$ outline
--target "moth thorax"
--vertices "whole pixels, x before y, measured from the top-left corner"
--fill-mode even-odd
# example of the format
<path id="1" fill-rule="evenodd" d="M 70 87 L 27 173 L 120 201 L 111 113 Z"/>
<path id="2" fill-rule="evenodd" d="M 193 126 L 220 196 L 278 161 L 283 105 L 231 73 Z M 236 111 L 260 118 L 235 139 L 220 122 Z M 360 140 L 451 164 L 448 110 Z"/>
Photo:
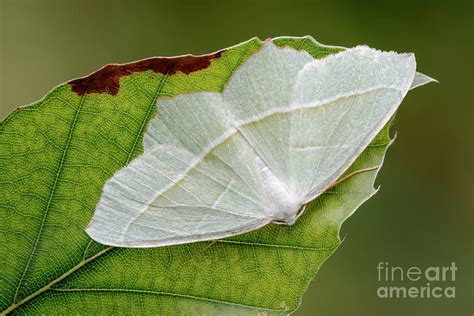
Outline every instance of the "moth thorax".
<path id="1" fill-rule="evenodd" d="M 290 190 L 288 185 L 276 177 L 272 171 L 261 159 L 257 157 L 257 168 L 262 181 L 263 200 L 264 200 L 266 208 L 273 220 L 273 221 L 290 225 L 294 223 L 296 219 L 298 211 L 302 205 L 301 199 L 300 199 Z"/>

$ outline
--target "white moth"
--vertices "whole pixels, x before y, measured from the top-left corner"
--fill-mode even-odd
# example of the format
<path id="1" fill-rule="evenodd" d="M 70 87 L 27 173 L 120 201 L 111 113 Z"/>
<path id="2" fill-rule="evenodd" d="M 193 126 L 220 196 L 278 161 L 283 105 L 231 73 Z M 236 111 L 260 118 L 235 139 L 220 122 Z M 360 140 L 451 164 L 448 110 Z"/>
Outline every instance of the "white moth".
<path id="1" fill-rule="evenodd" d="M 315 61 L 307 52 L 286 48 L 279 48 L 267 41 L 246 63 L 236 70 L 221 93 L 203 92 L 180 95 L 174 98 L 158 100 L 159 114 L 152 119 L 144 136 L 144 153 L 114 175 L 107 181 L 92 219 L 86 231 L 94 240 L 107 245 L 127 247 L 154 247 L 218 239 L 255 230 L 270 223 L 293 224 L 301 214 L 306 204 L 320 195 L 344 173 L 393 115 L 410 88 L 425 84 L 434 80 L 416 72 L 415 55 L 379 51 L 361 45 Z"/>

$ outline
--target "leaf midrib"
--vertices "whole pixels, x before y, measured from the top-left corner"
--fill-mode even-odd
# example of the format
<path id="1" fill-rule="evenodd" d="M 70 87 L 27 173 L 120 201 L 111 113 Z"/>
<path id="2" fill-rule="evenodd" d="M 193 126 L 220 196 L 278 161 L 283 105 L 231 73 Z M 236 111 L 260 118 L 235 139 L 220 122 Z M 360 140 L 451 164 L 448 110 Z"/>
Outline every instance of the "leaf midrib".
<path id="1" fill-rule="evenodd" d="M 142 290 L 133 289 L 117 288 L 56 288 L 52 288 L 51 291 L 66 292 L 120 292 L 127 293 L 146 294 L 150 294 L 160 296 L 170 296 L 180 298 L 184 298 L 191 299 L 199 301 L 203 301 L 225 305 L 237 306 L 260 311 L 281 312 L 286 312 L 289 310 L 283 309 L 278 309 L 266 308 L 254 305 L 243 304 L 231 302 L 223 300 L 214 299 L 198 296 L 182 294 L 177 293 L 160 291 Z"/>
<path id="2" fill-rule="evenodd" d="M 11 305 L 11 306 L 2 312 L 2 315 L 6 315 L 22 305 L 23 305 L 49 290 L 60 291 L 118 291 L 166 295 L 170 295 L 180 297 L 192 298 L 217 303 L 244 307 L 269 311 L 286 311 L 251 305 L 240 304 L 223 300 L 214 299 L 177 293 L 145 290 L 127 289 L 99 288 L 54 288 L 52 287 L 60 282 L 89 263 L 107 253 L 116 247 L 109 246 L 89 258 L 83 260 L 75 266 L 70 269 L 57 278 L 35 292 L 26 297 L 20 301 Z M 233 240 L 218 240 L 219 243 L 235 244 L 241 246 L 270 247 L 286 250 L 297 251 L 332 251 L 338 247 L 338 245 L 331 247 L 307 247 L 294 245 L 272 244 L 248 242 Z"/>
<path id="3" fill-rule="evenodd" d="M 70 275 L 75 272 L 81 268 L 85 265 L 111 250 L 115 247 L 107 247 L 93 256 L 90 257 L 82 261 L 78 264 L 54 280 L 45 286 L 16 303 L 13 303 L 12 305 L 2 312 L 2 315 L 6 315 L 14 310 L 20 306 L 30 301 L 38 296 L 43 293 L 51 289 L 53 285 L 58 283 L 66 278 Z"/>

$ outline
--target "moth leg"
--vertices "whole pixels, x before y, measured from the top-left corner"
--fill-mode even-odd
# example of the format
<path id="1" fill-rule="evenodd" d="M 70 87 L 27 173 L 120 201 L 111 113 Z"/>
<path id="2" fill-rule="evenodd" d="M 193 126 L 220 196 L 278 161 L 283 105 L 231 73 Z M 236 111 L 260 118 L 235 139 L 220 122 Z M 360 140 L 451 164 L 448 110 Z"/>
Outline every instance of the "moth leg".
<path id="1" fill-rule="evenodd" d="M 307 204 L 304 204 L 303 206 L 299 211 L 296 216 L 295 221 L 298 219 L 299 219 L 300 216 L 303 215 L 304 212 L 306 208 Z"/>
<path id="2" fill-rule="evenodd" d="M 296 215 L 293 222 L 290 224 L 286 221 L 272 221 L 272 224 L 283 225 L 292 225 L 304 212 L 306 208 L 307 204 L 304 204 L 300 209 Z"/>
<path id="3" fill-rule="evenodd" d="M 339 179 L 330 185 L 325 191 L 327 191 L 333 188 L 339 184 L 345 181 L 358 174 L 374 170 L 378 169 L 381 166 L 372 166 L 374 167 L 370 167 L 361 169 L 354 171 L 347 175 Z"/>
<path id="4" fill-rule="evenodd" d="M 329 186 L 325 191 L 326 191 L 349 179 L 354 176 L 358 174 L 378 169 L 380 167 L 378 166 L 373 166 L 375 167 L 370 167 L 357 170 L 339 179 Z M 300 209 L 295 217 L 295 223 L 304 212 L 306 208 L 307 204 L 304 204 L 302 208 Z M 288 225 L 287 223 L 280 221 L 276 221 L 272 223 L 279 224 L 284 224 Z"/>
<path id="5" fill-rule="evenodd" d="M 212 240 L 206 247 L 201 250 L 201 253 L 203 253 L 207 251 L 209 249 L 214 245 L 218 243 L 221 240 L 215 239 L 217 240 Z"/>

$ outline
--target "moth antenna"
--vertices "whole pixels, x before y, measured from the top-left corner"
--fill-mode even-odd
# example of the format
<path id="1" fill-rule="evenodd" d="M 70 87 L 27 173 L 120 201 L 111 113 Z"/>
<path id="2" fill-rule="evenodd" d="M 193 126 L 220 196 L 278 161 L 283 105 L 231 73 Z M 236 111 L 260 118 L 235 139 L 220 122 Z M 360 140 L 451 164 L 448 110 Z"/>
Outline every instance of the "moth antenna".
<path id="1" fill-rule="evenodd" d="M 354 171 L 347 175 L 339 179 L 330 185 L 324 192 L 325 192 L 333 188 L 339 184 L 349 179 L 358 174 L 367 172 L 375 170 L 379 168 L 381 166 L 372 166 L 374 167 L 370 167 L 361 169 Z"/>

